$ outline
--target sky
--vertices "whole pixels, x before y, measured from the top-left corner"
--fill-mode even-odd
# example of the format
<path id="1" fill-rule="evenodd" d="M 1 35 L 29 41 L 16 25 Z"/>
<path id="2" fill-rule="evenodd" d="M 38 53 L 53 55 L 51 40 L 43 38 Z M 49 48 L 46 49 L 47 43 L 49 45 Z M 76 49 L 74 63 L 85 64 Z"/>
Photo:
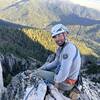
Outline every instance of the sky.
<path id="1" fill-rule="evenodd" d="M 85 6 L 91 8 L 93 8 L 100 11 L 100 0 L 69 0 L 76 4 L 80 4 L 81 6 Z"/>

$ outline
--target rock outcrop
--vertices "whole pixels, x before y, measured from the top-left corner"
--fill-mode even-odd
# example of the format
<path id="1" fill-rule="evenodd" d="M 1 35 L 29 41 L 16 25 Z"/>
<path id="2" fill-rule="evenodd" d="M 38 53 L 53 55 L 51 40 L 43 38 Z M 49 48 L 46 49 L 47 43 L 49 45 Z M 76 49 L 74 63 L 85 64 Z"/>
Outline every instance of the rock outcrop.
<path id="1" fill-rule="evenodd" d="M 2 69 L 1 62 L 0 63 L 0 100 L 2 95 L 2 94 L 4 90 L 3 79 L 2 73 Z"/>
<path id="2" fill-rule="evenodd" d="M 41 66 L 42 65 L 41 62 L 37 61 L 36 59 L 29 57 L 26 59 L 23 58 L 23 59 L 16 57 L 12 54 L 8 54 L 4 55 L 0 54 L 0 59 L 2 66 L 3 75 L 4 81 L 4 85 L 7 86 L 10 81 L 12 77 L 13 76 L 14 76 L 19 73 L 29 69 L 32 70 L 37 68 Z"/>
<path id="3" fill-rule="evenodd" d="M 64 96 L 57 90 L 59 89 L 55 88 L 52 84 L 47 85 L 43 80 L 43 79 L 39 77 L 34 74 L 34 71 L 26 70 L 28 71 L 26 71 L 22 73 L 20 73 L 14 77 L 13 78 L 11 82 L 7 87 L 7 90 L 5 94 L 5 99 L 8 100 L 56 100 L 54 99 L 59 100 L 67 100 L 67 99 L 68 98 Z M 63 98 L 67 98 L 65 99 Z M 53 99 L 50 99 L 51 98 Z"/>
<path id="4" fill-rule="evenodd" d="M 0 55 L 0 57 L 2 64 L 4 73 L 10 72 L 11 73 L 14 75 L 20 73 L 18 72 L 24 71 L 28 69 L 35 69 L 36 67 L 40 67 L 41 66 L 41 62 L 40 62 L 33 58 L 29 57 L 26 59 L 23 58 L 23 59 L 16 57 L 12 54 L 8 54 L 6 55 Z"/>
<path id="5" fill-rule="evenodd" d="M 5 94 L 6 100 L 70 100 L 70 98 L 65 97 L 58 89 L 51 84 L 46 84 L 42 78 L 35 75 L 33 71 L 28 70 L 22 73 L 20 73 L 14 77 L 13 78 L 11 82 L 7 87 L 7 92 Z M 99 100 L 100 98 L 100 84 L 97 84 L 90 81 L 84 78 L 83 79 L 83 87 L 84 91 L 82 92 L 81 93 L 80 100 Z"/>
<path id="6" fill-rule="evenodd" d="M 1 55 L 0 58 L 1 63 L 0 68 L 0 87 L 1 92 L 0 95 L 2 97 L 1 100 L 70 100 L 70 98 L 64 96 L 62 92 L 57 89 L 53 84 L 48 84 L 39 76 L 35 75 L 35 68 L 42 66 L 40 65 L 42 64 L 38 62 L 32 58 L 29 58 L 29 60 L 24 59 L 20 59 L 12 55 L 5 56 Z M 100 84 L 92 82 L 87 79 L 82 77 L 83 81 L 83 91 L 81 91 L 80 100 L 100 100 Z M 6 76 L 8 72 L 11 73 L 11 74 L 13 77 L 11 81 L 7 86 L 5 90 L 6 91 L 2 91 L 4 89 L 2 75 L 2 69 L 5 75 L 6 73 Z M 50 55 L 46 62 L 51 62 L 53 58 L 54 60 L 54 55 Z M 2 68 L 1 66 L 2 64 Z"/>

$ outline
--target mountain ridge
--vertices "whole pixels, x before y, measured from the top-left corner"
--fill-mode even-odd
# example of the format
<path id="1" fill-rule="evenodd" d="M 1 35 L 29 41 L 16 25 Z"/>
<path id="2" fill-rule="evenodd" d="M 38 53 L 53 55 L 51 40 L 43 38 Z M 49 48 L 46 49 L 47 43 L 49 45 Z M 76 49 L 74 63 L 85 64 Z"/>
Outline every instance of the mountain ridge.
<path id="1" fill-rule="evenodd" d="M 64 3 L 59 0 L 57 3 L 56 0 L 53 0 L 56 2 L 52 2 L 45 0 L 44 1 L 38 0 L 36 2 L 31 0 L 21 0 L 17 2 L 16 2 L 11 5 L 7 6 L 4 8 L 2 9 L 6 9 L 1 11 L 2 12 L 1 17 L 2 18 L 3 18 L 20 23 L 23 23 L 28 25 L 29 24 L 30 26 L 34 26 L 39 27 L 39 23 L 40 25 L 40 27 L 46 27 L 49 23 L 50 25 L 53 21 L 57 21 L 61 20 L 62 24 L 66 19 L 66 16 L 68 16 L 72 14 L 73 15 L 79 16 L 75 18 L 77 19 L 77 20 L 73 20 L 73 22 L 77 22 L 78 19 L 80 17 L 99 21 L 99 25 L 100 23 L 100 12 L 89 8 L 84 7 L 70 3 L 66 2 L 66 4 L 64 1 Z M 68 20 L 70 20 L 69 22 L 72 21 L 69 18 L 71 17 L 68 18 Z M 65 18 L 60 16 L 63 16 L 64 14 Z M 14 17 L 15 15 L 16 17 L 16 18 Z M 85 20 L 81 21 L 84 22 L 84 21 Z M 17 14 L 15 13 L 18 12 Z M 6 13 L 7 12 L 9 13 Z M 65 20 L 62 20 L 63 19 Z"/>

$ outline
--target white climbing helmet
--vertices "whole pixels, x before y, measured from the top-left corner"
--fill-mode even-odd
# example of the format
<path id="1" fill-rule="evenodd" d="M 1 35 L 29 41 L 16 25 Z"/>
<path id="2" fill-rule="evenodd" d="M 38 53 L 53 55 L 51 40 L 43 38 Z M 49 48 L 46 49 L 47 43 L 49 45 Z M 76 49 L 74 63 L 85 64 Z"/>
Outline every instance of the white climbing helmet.
<path id="1" fill-rule="evenodd" d="M 52 37 L 59 34 L 64 32 L 68 32 L 69 33 L 68 29 L 66 29 L 68 28 L 61 24 L 57 24 L 53 26 L 51 30 Z"/>

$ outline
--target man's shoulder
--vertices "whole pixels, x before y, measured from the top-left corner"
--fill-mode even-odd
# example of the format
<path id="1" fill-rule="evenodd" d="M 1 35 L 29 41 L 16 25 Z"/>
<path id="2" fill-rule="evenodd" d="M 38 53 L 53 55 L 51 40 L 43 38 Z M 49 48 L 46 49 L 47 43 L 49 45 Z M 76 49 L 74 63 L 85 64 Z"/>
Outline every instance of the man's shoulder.
<path id="1" fill-rule="evenodd" d="M 64 48 L 63 50 L 63 54 L 67 54 L 69 56 L 74 57 L 76 52 L 76 47 L 73 43 L 69 42 Z"/>
<path id="2" fill-rule="evenodd" d="M 69 49 L 67 48 L 71 49 L 69 48 L 75 49 L 76 48 L 75 44 L 74 44 L 71 42 L 67 42 L 65 46 L 65 49 Z"/>

